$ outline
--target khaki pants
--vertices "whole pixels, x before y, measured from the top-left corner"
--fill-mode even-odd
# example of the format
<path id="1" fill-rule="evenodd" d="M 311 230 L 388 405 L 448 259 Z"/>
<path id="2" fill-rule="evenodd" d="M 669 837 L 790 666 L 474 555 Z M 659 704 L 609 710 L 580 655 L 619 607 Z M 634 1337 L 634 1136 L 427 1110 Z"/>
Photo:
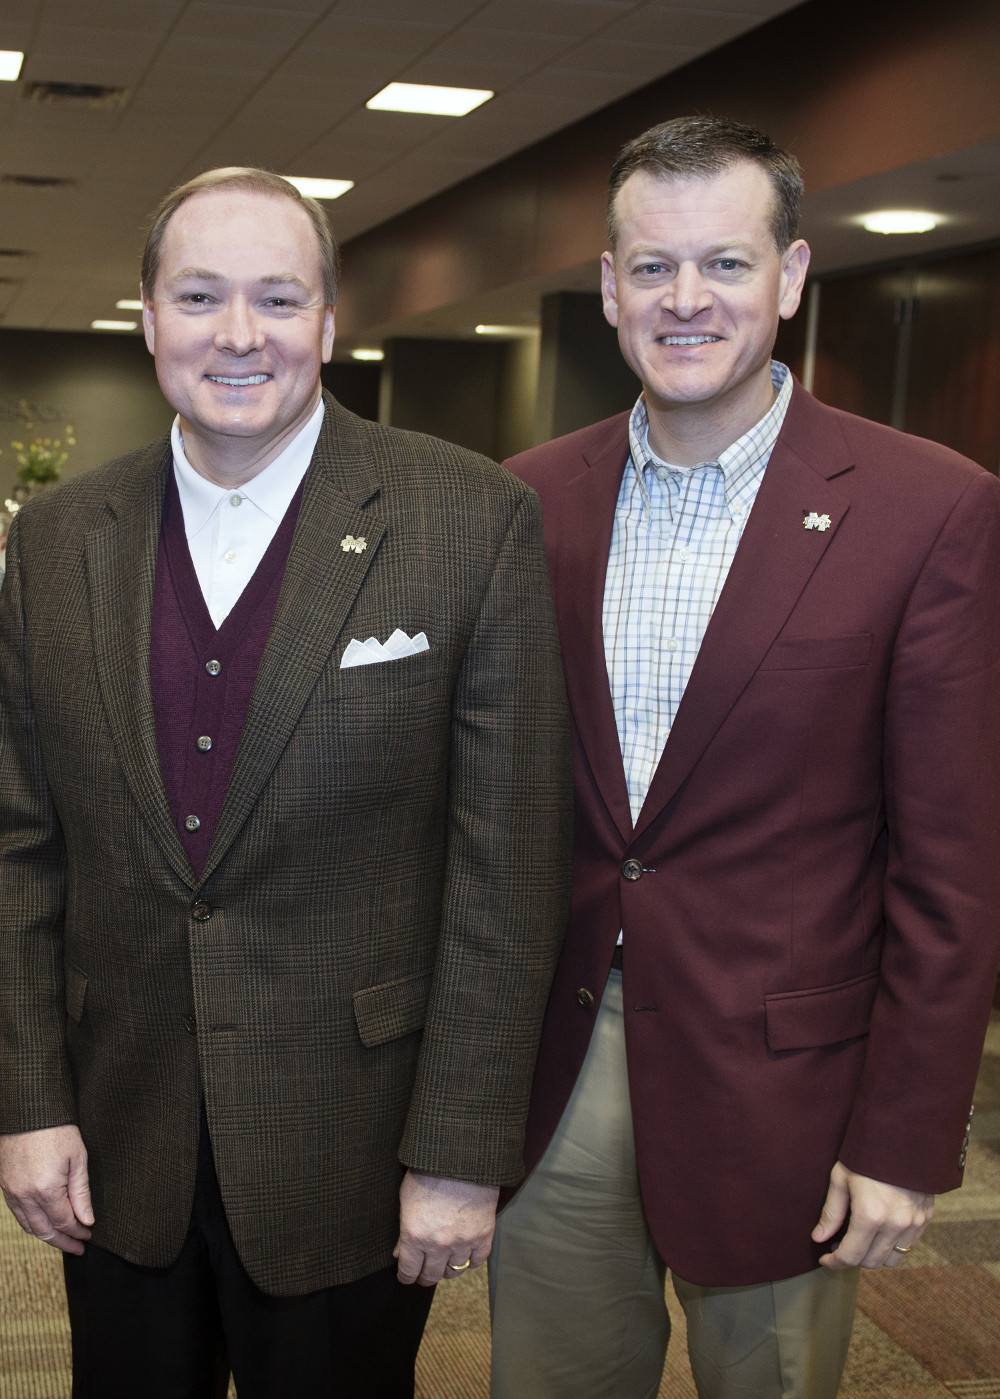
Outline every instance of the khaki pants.
<path id="1" fill-rule="evenodd" d="M 627 1082 L 620 973 L 611 973 L 584 1066 L 554 1139 L 535 1171 L 500 1217 L 490 1263 L 490 1294 L 493 1331 L 492 1399 L 656 1399 L 671 1329 L 664 1299 L 665 1266 L 652 1242 L 639 1194 Z M 744 1287 L 702 1288 L 673 1277 L 673 1286 L 686 1314 L 691 1365 L 701 1399 L 835 1399 L 846 1358 L 857 1292 L 857 1270 L 835 1273 L 818 1269 L 790 1280 Z"/>

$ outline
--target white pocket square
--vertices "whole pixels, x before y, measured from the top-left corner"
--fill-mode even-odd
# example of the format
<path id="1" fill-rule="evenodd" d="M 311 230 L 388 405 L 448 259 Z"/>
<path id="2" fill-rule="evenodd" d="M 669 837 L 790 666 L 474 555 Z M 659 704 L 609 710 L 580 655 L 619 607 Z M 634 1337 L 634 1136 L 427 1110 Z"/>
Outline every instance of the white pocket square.
<path id="1" fill-rule="evenodd" d="M 355 639 L 351 640 L 344 653 L 341 662 L 341 668 L 345 668 L 393 660 L 418 654 L 430 649 L 425 633 L 421 631 L 412 639 L 398 627 L 383 645 L 374 637 L 370 637 L 363 643 Z"/>

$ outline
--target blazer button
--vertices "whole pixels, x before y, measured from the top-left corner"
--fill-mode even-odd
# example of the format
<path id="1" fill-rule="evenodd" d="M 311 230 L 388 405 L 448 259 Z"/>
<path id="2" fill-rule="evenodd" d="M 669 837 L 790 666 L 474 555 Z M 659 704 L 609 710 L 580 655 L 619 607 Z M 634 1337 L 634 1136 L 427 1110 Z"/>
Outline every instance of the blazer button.
<path id="1" fill-rule="evenodd" d="M 191 907 L 191 915 L 194 920 L 200 922 L 206 922 L 212 917 L 212 908 L 206 901 L 198 901 Z"/>
<path id="2" fill-rule="evenodd" d="M 196 1018 L 192 1015 L 184 1015 L 183 1020 L 185 1028 L 189 1034 L 193 1036 L 197 1034 Z"/>
<path id="3" fill-rule="evenodd" d="M 643 871 L 643 867 L 640 860 L 634 858 L 630 858 L 625 861 L 620 869 L 625 879 L 631 882 L 637 881 L 642 877 Z"/>
<path id="4" fill-rule="evenodd" d="M 595 998 L 592 992 L 584 987 L 577 990 L 577 1000 L 581 1007 L 588 1010 L 593 1008 L 595 1003 Z"/>

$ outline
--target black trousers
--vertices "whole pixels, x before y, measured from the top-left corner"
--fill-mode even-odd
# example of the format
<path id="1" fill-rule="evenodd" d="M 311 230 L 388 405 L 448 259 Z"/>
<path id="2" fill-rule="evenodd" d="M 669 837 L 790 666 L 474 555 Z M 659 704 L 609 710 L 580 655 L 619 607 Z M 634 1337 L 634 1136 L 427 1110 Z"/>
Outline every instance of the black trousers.
<path id="1" fill-rule="evenodd" d="M 273 1297 L 257 1289 L 241 1265 L 226 1222 L 207 1133 L 203 1121 L 193 1216 L 188 1236 L 178 1259 L 167 1269 L 141 1268 L 89 1243 L 83 1256 L 63 1255 L 72 1337 L 74 1399 L 225 1399 L 231 1368 L 240 1399 L 336 1399 L 366 1394 L 376 1399 L 413 1399 L 414 1364 L 434 1289 L 398 1284 L 394 1265 L 357 1281 L 297 1297 Z"/>

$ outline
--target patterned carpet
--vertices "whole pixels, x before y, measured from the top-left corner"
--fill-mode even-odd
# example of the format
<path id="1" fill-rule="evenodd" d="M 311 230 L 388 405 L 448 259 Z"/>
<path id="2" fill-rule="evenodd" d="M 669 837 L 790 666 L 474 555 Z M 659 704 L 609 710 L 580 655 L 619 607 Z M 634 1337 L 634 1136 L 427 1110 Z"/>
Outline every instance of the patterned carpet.
<path id="1" fill-rule="evenodd" d="M 935 1219 L 914 1254 L 891 1273 L 863 1274 L 860 1307 L 840 1399 L 1000 1399 L 1000 1014 L 993 1014 L 977 1090 L 975 1125 L 963 1190 L 939 1199 Z M 69 1399 L 69 1344 L 58 1258 L 52 1251 L 24 1237 L 4 1209 L 0 1218 L 0 1399 Z M 488 1399 L 489 1342 L 484 1270 L 438 1289 L 418 1363 L 417 1399 Z M 697 1399 L 684 1353 L 684 1318 L 668 1288 L 674 1334 L 659 1399 Z"/>

